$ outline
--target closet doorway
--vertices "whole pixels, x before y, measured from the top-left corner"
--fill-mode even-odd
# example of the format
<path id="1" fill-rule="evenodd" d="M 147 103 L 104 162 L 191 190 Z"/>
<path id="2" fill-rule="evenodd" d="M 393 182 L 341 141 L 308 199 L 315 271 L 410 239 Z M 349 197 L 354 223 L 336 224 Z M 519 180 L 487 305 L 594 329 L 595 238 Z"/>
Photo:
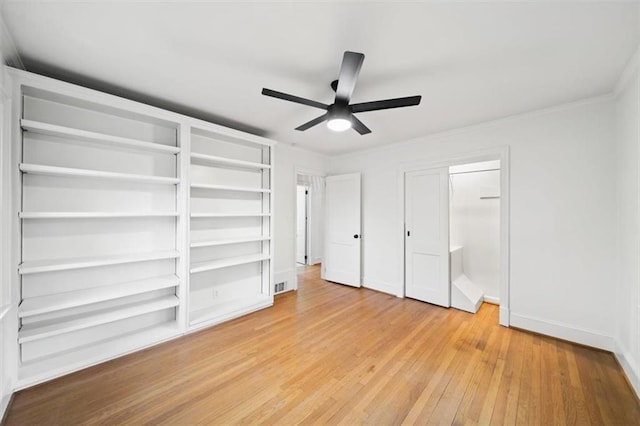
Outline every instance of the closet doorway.
<path id="1" fill-rule="evenodd" d="M 402 243 L 404 247 L 401 263 L 403 267 L 404 296 L 446 307 L 451 307 L 475 313 L 483 302 L 498 304 L 500 308 L 499 324 L 509 326 L 509 164 L 508 147 L 488 149 L 483 153 L 441 159 L 437 161 L 417 163 L 403 168 L 401 175 L 403 223 Z"/>

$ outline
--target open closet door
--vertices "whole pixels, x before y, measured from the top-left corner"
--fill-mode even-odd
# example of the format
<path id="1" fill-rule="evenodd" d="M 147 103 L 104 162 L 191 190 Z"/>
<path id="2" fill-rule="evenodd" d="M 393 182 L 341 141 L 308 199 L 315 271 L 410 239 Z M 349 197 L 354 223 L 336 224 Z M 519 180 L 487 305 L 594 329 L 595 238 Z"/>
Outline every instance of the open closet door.
<path id="1" fill-rule="evenodd" d="M 405 296 L 445 307 L 450 307 L 449 260 L 449 205 L 448 168 L 440 168 L 406 173 L 405 178 Z"/>
<path id="2" fill-rule="evenodd" d="M 326 177 L 325 206 L 325 246 L 324 263 L 322 268 L 323 274 L 323 279 L 356 287 L 360 287 L 361 283 L 360 267 L 361 251 L 361 178 L 359 173 L 331 176 Z"/>

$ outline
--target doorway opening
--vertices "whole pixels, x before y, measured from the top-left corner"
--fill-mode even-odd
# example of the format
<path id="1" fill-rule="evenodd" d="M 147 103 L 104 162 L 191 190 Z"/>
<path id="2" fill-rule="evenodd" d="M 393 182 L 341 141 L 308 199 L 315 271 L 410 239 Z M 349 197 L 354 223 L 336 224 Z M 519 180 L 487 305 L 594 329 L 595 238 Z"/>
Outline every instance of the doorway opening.
<path id="1" fill-rule="evenodd" d="M 403 168 L 400 183 L 402 190 L 403 232 L 402 273 L 403 291 L 401 295 L 445 307 L 452 307 L 475 313 L 484 302 L 499 304 L 499 324 L 509 326 L 509 147 L 499 147 L 468 155 L 441 159 L 437 161 L 416 163 Z"/>
<path id="2" fill-rule="evenodd" d="M 500 160 L 449 166 L 449 221 L 451 306 L 475 314 L 484 302 L 500 305 Z"/>
<path id="3" fill-rule="evenodd" d="M 297 275 L 305 272 L 311 266 L 321 264 L 323 257 L 324 215 L 325 177 L 313 172 L 296 169 L 295 174 L 296 191 L 295 196 L 295 222 L 294 236 L 296 281 Z"/>

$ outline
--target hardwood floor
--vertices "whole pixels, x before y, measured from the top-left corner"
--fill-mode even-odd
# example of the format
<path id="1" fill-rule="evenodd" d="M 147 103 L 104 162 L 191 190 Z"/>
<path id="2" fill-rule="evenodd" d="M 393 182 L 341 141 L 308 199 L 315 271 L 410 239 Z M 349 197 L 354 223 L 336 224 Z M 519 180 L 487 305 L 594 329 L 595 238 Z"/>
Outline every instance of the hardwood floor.
<path id="1" fill-rule="evenodd" d="M 293 424 L 300 423 L 335 424 L 513 424 L 594 424 L 627 425 L 640 423 L 640 405 L 611 354 L 555 339 L 497 326 L 498 307 L 486 304 L 474 315 L 375 292 L 327 283 L 319 279 L 319 267 L 304 270 L 299 291 L 278 296 L 273 308 L 19 392 L 7 417 L 7 425 L 57 424 L 138 423 L 178 425 L 198 423 L 227 424 L 240 423 Z"/>

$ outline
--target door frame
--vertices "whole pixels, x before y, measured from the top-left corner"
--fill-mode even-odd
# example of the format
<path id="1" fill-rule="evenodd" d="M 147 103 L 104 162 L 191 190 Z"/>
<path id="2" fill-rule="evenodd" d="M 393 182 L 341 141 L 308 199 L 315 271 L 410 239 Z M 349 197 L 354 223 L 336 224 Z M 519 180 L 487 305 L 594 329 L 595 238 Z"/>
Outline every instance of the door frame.
<path id="1" fill-rule="evenodd" d="M 301 187 L 305 189 L 305 222 L 304 226 L 305 238 L 304 237 L 305 245 L 305 260 L 304 265 L 308 265 L 310 260 L 310 251 L 311 253 L 310 240 L 309 224 L 310 220 L 309 218 L 310 212 L 310 199 L 309 195 L 310 188 L 309 186 L 296 184 L 296 224 L 297 226 L 298 202 L 298 195 L 297 188 Z M 296 267 L 300 264 L 297 260 L 297 252 L 298 248 L 297 233 L 298 230 L 296 225 L 296 241 L 295 250 L 296 256 Z"/>
<path id="2" fill-rule="evenodd" d="M 401 287 L 398 297 L 405 298 L 405 270 L 406 266 L 405 239 L 405 205 L 406 201 L 405 186 L 406 173 L 416 171 L 447 167 L 476 162 L 496 160 L 500 160 L 501 167 L 500 182 L 500 287 L 499 324 L 508 327 L 510 323 L 510 212 L 510 153 L 509 146 L 502 146 L 492 148 L 441 155 L 436 158 L 406 162 L 401 165 L 398 176 L 400 223 L 398 235 L 400 236 L 398 242 L 401 248 L 399 257 L 400 273 L 399 280 Z"/>

